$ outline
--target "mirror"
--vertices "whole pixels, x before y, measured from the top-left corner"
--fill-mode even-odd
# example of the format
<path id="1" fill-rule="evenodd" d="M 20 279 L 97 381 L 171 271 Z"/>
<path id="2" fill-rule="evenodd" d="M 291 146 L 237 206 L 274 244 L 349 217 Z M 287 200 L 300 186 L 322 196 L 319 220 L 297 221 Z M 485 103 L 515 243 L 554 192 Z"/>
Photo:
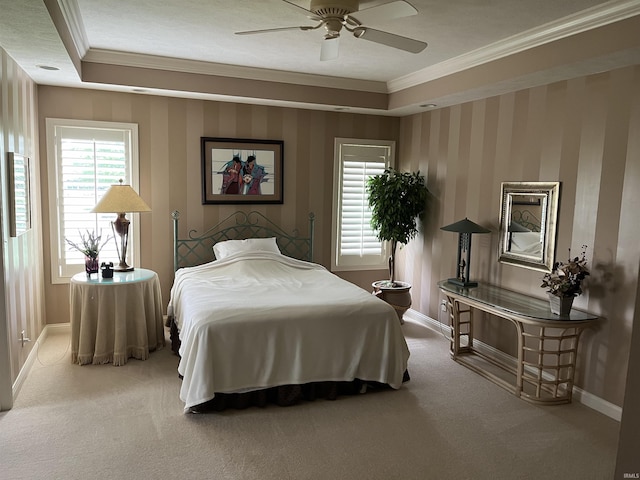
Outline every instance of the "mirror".
<path id="1" fill-rule="evenodd" d="M 560 182 L 502 182 L 500 229 L 500 247 L 498 260 L 502 263 L 510 264 L 547 272 L 552 270 L 555 254 L 555 245 L 559 190 Z"/>
<path id="2" fill-rule="evenodd" d="M 30 179 L 29 158 L 13 152 L 8 152 L 8 171 L 10 219 L 10 233 L 11 237 L 16 237 L 28 231 L 31 227 L 30 185 Z"/>

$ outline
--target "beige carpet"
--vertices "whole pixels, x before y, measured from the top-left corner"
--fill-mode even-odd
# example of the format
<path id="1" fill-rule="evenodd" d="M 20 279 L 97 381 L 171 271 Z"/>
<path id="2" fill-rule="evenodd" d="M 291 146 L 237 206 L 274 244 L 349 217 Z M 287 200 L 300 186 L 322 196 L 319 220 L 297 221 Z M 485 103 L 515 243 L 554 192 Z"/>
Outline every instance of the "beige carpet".
<path id="1" fill-rule="evenodd" d="M 398 391 L 383 391 L 331 401 L 319 400 L 285 408 L 276 406 L 198 415 L 183 414 L 178 394 L 177 359 L 168 348 L 153 353 L 148 361 L 131 360 L 124 366 L 94 365 L 80 366 L 70 364 L 69 337 L 64 334 L 53 335 L 40 347 L 38 358 L 11 411 L 0 413 L 0 478 L 5 479 L 330 479 L 613 479 L 619 423 L 580 404 L 541 407 L 530 405 L 449 359 L 447 341 L 437 332 L 409 321 L 403 326 L 409 343 L 411 381 Z"/>

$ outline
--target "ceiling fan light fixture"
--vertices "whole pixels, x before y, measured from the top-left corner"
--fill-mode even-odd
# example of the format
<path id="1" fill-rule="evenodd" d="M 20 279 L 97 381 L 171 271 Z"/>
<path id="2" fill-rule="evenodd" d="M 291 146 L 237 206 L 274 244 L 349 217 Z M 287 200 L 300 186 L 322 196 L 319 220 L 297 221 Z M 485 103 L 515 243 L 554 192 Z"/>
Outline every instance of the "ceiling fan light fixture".
<path id="1" fill-rule="evenodd" d="M 321 48 L 320 60 L 323 61 L 333 60 L 339 57 L 339 35 L 332 36 L 327 34 L 324 39 L 322 43 Z"/>

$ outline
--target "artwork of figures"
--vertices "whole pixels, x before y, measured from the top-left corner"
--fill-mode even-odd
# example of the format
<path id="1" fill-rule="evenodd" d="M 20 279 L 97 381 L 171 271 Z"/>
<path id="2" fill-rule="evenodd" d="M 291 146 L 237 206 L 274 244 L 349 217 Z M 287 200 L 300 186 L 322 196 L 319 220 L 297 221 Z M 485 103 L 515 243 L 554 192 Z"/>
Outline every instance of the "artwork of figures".
<path id="1" fill-rule="evenodd" d="M 274 171 L 274 161 L 273 152 L 269 151 L 256 152 L 252 151 L 232 151 L 221 149 L 212 151 L 212 162 L 214 170 L 219 166 L 218 175 L 211 179 L 214 191 L 220 184 L 219 194 L 261 195 L 268 195 L 273 194 L 273 182 L 269 183 L 269 173 Z M 257 157 L 259 153 L 263 158 L 258 164 Z M 232 159 L 225 161 L 231 153 Z"/>
<path id="2" fill-rule="evenodd" d="M 283 141 L 220 139 L 202 137 L 203 170 L 203 203 L 282 203 L 282 167 Z"/>

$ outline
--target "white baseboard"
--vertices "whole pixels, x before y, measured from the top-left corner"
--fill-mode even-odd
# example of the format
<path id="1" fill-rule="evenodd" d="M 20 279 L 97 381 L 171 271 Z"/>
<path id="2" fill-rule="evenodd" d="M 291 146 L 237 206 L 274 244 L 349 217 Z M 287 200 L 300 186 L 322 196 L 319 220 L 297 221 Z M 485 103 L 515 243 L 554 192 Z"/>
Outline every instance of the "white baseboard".
<path id="1" fill-rule="evenodd" d="M 44 328 L 41 336 L 41 340 L 44 341 L 49 335 L 66 333 L 64 334 L 70 334 L 71 330 L 70 321 L 65 323 L 47 324 Z"/>
<path id="2" fill-rule="evenodd" d="M 572 398 L 585 405 L 619 422 L 621 422 L 622 408 L 586 391 L 574 386 L 572 396 Z M 410 309 L 403 315 L 408 319 L 412 320 L 425 326 L 441 334 L 443 328 L 449 327 L 438 321 L 412 309 Z M 501 351 L 489 345 L 474 339 L 474 347 L 480 352 L 497 358 L 504 363 L 515 366 L 517 361 L 516 358 Z"/>
<path id="3" fill-rule="evenodd" d="M 43 337 L 44 329 L 38 339 L 35 343 L 28 356 L 24 364 L 20 370 L 12 387 L 12 392 L 14 403 L 32 367 L 34 362 L 37 357 L 37 351 L 39 347 L 41 341 L 43 341 Z"/>
<path id="4" fill-rule="evenodd" d="M 70 333 L 70 323 L 66 323 L 45 325 L 29 354 L 12 387 L 12 393 L 14 400 L 19 393 L 32 367 L 38 356 L 38 351 L 39 347 L 46 339 L 50 335 L 57 333 Z"/>

